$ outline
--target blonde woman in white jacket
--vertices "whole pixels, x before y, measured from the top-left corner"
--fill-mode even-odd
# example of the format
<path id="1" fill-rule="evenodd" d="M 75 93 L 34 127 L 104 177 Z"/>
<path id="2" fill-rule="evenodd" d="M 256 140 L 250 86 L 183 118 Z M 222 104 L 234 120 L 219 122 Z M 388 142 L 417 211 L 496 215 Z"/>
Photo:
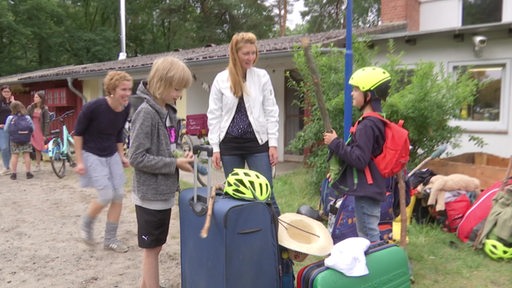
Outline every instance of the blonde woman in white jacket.
<path id="1" fill-rule="evenodd" d="M 276 165 L 278 161 L 277 145 L 278 141 L 279 113 L 270 77 L 265 70 L 253 67 L 258 58 L 257 39 L 253 33 L 247 32 L 241 32 L 234 35 L 229 46 L 229 64 L 226 70 L 219 73 L 214 80 L 209 98 L 208 119 L 209 134 L 208 139 L 213 148 L 213 166 L 218 169 L 223 168 L 226 177 L 236 168 L 245 168 L 246 163 L 249 169 L 257 171 L 267 178 L 272 188 L 272 166 Z M 271 198 L 274 210 L 280 215 L 279 207 L 272 192 Z"/>

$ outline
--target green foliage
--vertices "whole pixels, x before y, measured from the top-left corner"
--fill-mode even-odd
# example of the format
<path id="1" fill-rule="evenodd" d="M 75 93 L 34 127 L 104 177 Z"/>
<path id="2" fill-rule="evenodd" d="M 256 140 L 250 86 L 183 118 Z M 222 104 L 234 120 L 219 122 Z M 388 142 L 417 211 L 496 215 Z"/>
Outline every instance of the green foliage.
<path id="1" fill-rule="evenodd" d="M 294 54 L 294 61 L 299 71 L 304 78 L 304 81 L 299 83 L 291 82 L 289 84 L 302 92 L 303 98 L 297 104 L 312 112 L 303 130 L 297 133 L 296 138 L 292 140 L 288 148 L 293 151 L 302 152 L 305 148 L 311 151 L 307 159 L 307 163 L 314 169 L 313 178 L 313 185 L 318 185 L 325 176 L 327 172 L 327 151 L 326 147 L 323 143 L 322 134 L 324 130 L 321 118 L 315 98 L 313 85 L 311 77 L 306 65 L 303 50 L 298 47 Z M 338 135 L 342 135 L 344 130 L 343 124 L 344 120 L 344 74 L 345 60 L 343 51 L 334 47 L 322 50 L 318 47 L 313 46 L 312 51 L 320 76 L 321 87 L 325 102 L 331 121 L 331 125 Z M 375 52 L 365 48 L 366 42 L 354 42 L 353 47 L 354 55 L 360 55 L 354 58 L 354 63 L 360 67 L 368 65 Z M 358 111 L 353 114 L 353 119 L 357 119 L 360 115 Z"/>
<path id="2" fill-rule="evenodd" d="M 312 106 L 312 112 L 305 129 L 297 133 L 296 137 L 291 143 L 289 149 L 298 152 L 306 147 L 310 147 L 312 152 L 308 160 L 311 163 L 324 163 L 327 156 L 327 150 L 322 148 L 322 135 L 320 131 L 324 131 L 320 114 L 317 108 L 317 103 L 315 99 L 314 90 L 312 79 L 307 69 L 303 49 L 297 48 L 294 54 L 294 60 L 301 74 L 304 78 L 304 81 L 299 83 L 292 82 L 288 83 L 303 93 L 303 97 L 297 104 L 303 107 Z M 344 58 L 341 50 L 333 47 L 330 48 L 331 52 L 323 55 L 318 47 L 312 47 L 312 53 L 316 63 L 320 76 L 320 82 L 326 104 L 334 130 L 339 131 L 339 125 L 343 120 L 343 114 L 336 111 L 343 111 L 343 76 Z M 315 169 L 314 178 L 317 183 L 320 179 L 318 175 L 323 174 L 325 177 L 326 165 L 311 165 Z"/>
<path id="3" fill-rule="evenodd" d="M 342 29 L 342 27 L 346 27 L 346 0 L 305 0 L 304 3 L 306 10 L 301 13 L 303 18 L 308 19 L 307 30 L 310 33 L 315 33 L 327 31 L 335 29 Z M 353 5 L 352 14 L 352 26 L 357 27 L 368 27 L 378 25 L 380 14 L 381 0 L 367 0 L 365 1 L 352 1 Z"/>
<path id="4" fill-rule="evenodd" d="M 458 115 L 463 104 L 472 102 L 476 94 L 477 83 L 469 74 L 453 75 L 448 75 L 443 67 L 430 62 L 422 62 L 409 69 L 400 62 L 400 54 L 395 51 L 393 43 L 391 41 L 388 48 L 389 52 L 387 62 L 381 65 L 392 74 L 391 94 L 383 104 L 383 111 L 389 119 L 395 122 L 403 118 L 405 127 L 409 130 L 411 145 L 411 158 L 408 169 L 412 169 L 424 159 L 431 155 L 441 144 L 449 143 L 453 147 L 457 147 L 459 138 L 463 131 L 459 126 L 450 126 L 450 121 Z M 301 91 L 303 98 L 296 103 L 311 113 L 303 130 L 299 132 L 288 148 L 296 152 L 309 151 L 306 162 L 314 169 L 312 186 L 317 188 L 327 172 L 327 149 L 322 140 L 322 134 L 324 130 L 315 98 L 310 73 L 307 69 L 302 49 L 296 49 L 294 59 L 298 70 L 305 80 L 299 83 L 292 82 L 288 83 Z M 337 49 L 321 50 L 317 47 L 313 47 L 313 53 L 320 75 L 321 85 L 325 101 L 333 127 L 339 137 L 343 135 L 344 103 L 344 53 Z M 354 42 L 354 71 L 358 68 L 371 65 L 376 51 L 369 50 L 365 41 Z M 469 139 L 476 145 L 483 145 L 483 141 L 475 136 Z M 359 111 L 353 111 L 353 121 L 357 119 L 360 115 Z"/>
<path id="5" fill-rule="evenodd" d="M 472 103 L 476 94 L 477 82 L 467 74 L 463 74 L 456 77 L 447 74 L 443 66 L 437 66 L 431 62 L 420 62 L 414 68 L 414 72 L 408 85 L 400 85 L 399 80 L 404 79 L 402 74 L 407 71 L 399 63 L 382 66 L 391 73 L 393 81 L 392 85 L 393 89 L 391 95 L 383 106 L 383 110 L 390 119 L 396 122 L 400 119 L 406 121 L 404 125 L 409 131 L 409 136 L 411 143 L 411 159 L 409 167 L 413 167 L 426 158 L 439 146 L 444 143 L 448 143 L 453 147 L 458 147 L 459 136 L 464 132 L 460 127 L 450 125 L 449 121 L 457 117 L 464 103 Z M 475 141 L 474 141 L 476 145 L 482 145 Z"/>
<path id="6" fill-rule="evenodd" d="M 89 0 L 25 0 L 23 1 L 0 1 L 0 36 L 2 40 L 0 76 L 9 75 L 52 67 L 109 61 L 117 59 L 120 51 L 120 22 L 119 1 Z M 219 1 L 207 0 L 175 0 L 171 1 L 151 0 L 126 1 L 126 52 L 129 57 L 204 46 L 208 44 L 221 44 L 228 43 L 234 33 L 241 31 L 252 31 L 259 39 L 269 38 L 275 25 L 271 9 L 259 0 L 240 1 L 224 0 Z"/>

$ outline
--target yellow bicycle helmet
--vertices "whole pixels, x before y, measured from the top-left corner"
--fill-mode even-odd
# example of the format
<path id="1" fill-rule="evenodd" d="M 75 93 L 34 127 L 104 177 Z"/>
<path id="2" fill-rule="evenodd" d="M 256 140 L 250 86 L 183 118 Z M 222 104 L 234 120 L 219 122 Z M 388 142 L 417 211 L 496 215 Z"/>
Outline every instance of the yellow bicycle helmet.
<path id="1" fill-rule="evenodd" d="M 239 199 L 254 201 L 267 201 L 270 196 L 270 185 L 267 179 L 261 174 L 255 171 L 247 169 L 234 169 L 234 171 L 229 174 L 226 180 L 225 188 L 224 189 L 224 193 L 234 198 Z"/>
<path id="2" fill-rule="evenodd" d="M 507 247 L 500 242 L 496 240 L 492 239 L 485 239 L 483 249 L 488 256 L 495 260 L 504 259 L 512 259 L 512 246 L 511 248 Z"/>
<path id="3" fill-rule="evenodd" d="M 349 80 L 349 84 L 353 86 L 357 86 L 361 91 L 365 92 L 370 91 L 374 91 L 376 97 L 384 100 L 388 96 L 390 80 L 391 78 L 389 72 L 379 67 L 373 66 L 367 66 L 359 69 L 353 73 Z"/>

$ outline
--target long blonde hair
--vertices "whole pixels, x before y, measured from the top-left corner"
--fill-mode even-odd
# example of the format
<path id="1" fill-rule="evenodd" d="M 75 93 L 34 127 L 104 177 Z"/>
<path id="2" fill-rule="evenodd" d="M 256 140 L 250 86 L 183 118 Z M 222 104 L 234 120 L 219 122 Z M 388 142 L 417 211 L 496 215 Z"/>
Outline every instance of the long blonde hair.
<path id="1" fill-rule="evenodd" d="M 258 49 L 256 44 L 257 38 L 253 33 L 249 32 L 240 32 L 233 35 L 232 39 L 229 45 L 229 59 L 228 70 L 230 81 L 230 86 L 231 90 L 236 97 L 240 97 L 243 95 L 244 81 L 244 76 L 242 70 L 241 64 L 239 63 L 238 54 L 239 51 L 243 45 L 248 44 L 255 45 L 256 49 L 256 57 L 253 64 L 255 64 L 258 59 Z"/>

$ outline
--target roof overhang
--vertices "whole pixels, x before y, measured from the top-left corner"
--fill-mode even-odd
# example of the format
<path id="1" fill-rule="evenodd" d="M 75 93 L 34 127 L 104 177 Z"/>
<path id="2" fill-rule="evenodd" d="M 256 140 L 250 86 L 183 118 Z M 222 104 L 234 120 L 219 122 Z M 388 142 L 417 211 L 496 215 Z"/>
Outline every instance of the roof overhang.
<path id="1" fill-rule="evenodd" d="M 479 34 L 489 32 L 494 32 L 503 31 L 507 33 L 512 37 L 512 22 L 508 22 L 504 23 L 498 23 L 488 24 L 474 25 L 461 27 L 442 29 L 433 30 L 417 32 L 409 32 L 403 31 L 387 33 L 369 35 L 369 39 L 374 41 L 394 39 L 410 39 L 417 38 L 428 37 L 436 35 L 451 35 L 474 34 Z"/>
<path id="2" fill-rule="evenodd" d="M 78 79 L 82 80 L 103 77 L 109 70 L 121 70 L 131 73 L 148 73 L 154 60 L 163 56 L 170 55 L 179 58 L 189 65 L 190 67 L 220 63 L 226 63 L 228 60 L 228 44 L 222 45 L 210 45 L 203 47 L 135 57 L 119 60 L 79 65 L 73 65 L 40 70 L 3 77 L 0 77 L 0 83 L 11 84 L 21 84 L 39 82 L 54 81 L 70 79 Z M 294 35 L 268 39 L 258 40 L 258 46 L 260 55 L 260 59 L 264 59 L 280 57 L 291 57 L 296 47 L 300 45 L 302 37 L 308 37 L 313 45 L 344 47 L 345 43 L 345 30 L 334 30 L 330 31 L 305 35 Z M 401 22 L 399 23 L 392 23 L 369 28 L 357 29 L 354 32 L 355 35 L 372 35 L 405 30 L 407 23 Z"/>

